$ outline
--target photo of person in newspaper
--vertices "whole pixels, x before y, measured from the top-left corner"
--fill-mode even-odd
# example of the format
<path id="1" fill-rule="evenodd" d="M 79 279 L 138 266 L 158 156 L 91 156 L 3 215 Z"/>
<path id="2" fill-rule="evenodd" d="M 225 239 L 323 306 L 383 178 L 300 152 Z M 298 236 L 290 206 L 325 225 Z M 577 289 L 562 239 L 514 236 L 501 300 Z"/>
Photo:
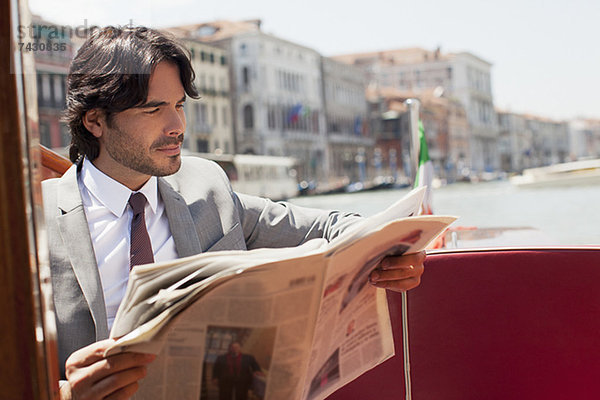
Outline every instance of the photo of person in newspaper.
<path id="1" fill-rule="evenodd" d="M 209 326 L 207 333 L 208 340 L 204 367 L 204 375 L 205 379 L 202 399 L 213 400 L 259 400 L 264 399 L 270 361 L 272 356 L 275 333 L 275 328 L 250 328 Z M 258 347 L 249 343 L 261 343 Z"/>
<path id="2" fill-rule="evenodd" d="M 239 342 L 235 341 L 230 344 L 228 352 L 218 357 L 214 365 L 212 377 L 213 383 L 218 385 L 219 389 L 219 400 L 247 400 L 254 376 L 262 373 L 259 365 L 254 357 L 250 354 L 244 354 L 241 352 L 242 348 Z"/>

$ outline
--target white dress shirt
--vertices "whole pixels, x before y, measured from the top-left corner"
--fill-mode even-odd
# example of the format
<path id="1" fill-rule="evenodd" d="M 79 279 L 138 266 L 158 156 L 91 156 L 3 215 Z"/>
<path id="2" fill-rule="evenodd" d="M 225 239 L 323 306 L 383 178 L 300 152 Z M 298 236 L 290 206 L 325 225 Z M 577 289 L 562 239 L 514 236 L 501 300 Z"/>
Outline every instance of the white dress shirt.
<path id="1" fill-rule="evenodd" d="M 111 329 L 118 307 L 124 297 L 129 276 L 130 240 L 132 211 L 128 201 L 132 193 L 130 189 L 101 172 L 86 158 L 83 164 L 78 180 L 79 187 L 88 224 L 97 263 L 105 300 L 108 326 Z M 145 219 L 152 246 L 155 262 L 177 259 L 175 244 L 171 234 L 164 204 L 158 193 L 157 178 L 153 176 L 139 191 L 146 195 Z"/>

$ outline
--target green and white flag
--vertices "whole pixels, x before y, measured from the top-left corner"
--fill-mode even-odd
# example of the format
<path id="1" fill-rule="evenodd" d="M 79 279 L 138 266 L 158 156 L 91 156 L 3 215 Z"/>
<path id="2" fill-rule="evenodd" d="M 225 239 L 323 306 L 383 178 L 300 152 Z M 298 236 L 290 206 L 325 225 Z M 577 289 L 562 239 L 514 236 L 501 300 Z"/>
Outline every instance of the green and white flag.
<path id="1" fill-rule="evenodd" d="M 422 205 L 422 214 L 429 215 L 433 214 L 432 205 L 432 183 L 434 171 L 432 162 L 429 157 L 428 148 L 422 121 L 419 120 L 419 159 L 417 172 L 414 185 L 415 188 L 424 186 L 427 188 L 425 194 Z"/>

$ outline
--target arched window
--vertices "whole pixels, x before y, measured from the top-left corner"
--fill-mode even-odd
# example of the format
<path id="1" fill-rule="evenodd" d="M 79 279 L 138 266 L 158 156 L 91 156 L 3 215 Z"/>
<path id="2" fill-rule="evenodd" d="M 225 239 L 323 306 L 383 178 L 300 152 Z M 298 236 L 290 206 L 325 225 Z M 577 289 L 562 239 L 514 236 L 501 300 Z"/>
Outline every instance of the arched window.
<path id="1" fill-rule="evenodd" d="M 249 68 L 245 66 L 242 70 L 242 81 L 244 86 L 247 87 L 249 84 L 250 77 L 249 74 Z"/>
<path id="2" fill-rule="evenodd" d="M 243 113 L 244 124 L 244 128 L 249 129 L 253 129 L 254 125 L 253 120 L 253 109 L 252 105 L 248 104 L 248 105 L 244 106 Z"/>

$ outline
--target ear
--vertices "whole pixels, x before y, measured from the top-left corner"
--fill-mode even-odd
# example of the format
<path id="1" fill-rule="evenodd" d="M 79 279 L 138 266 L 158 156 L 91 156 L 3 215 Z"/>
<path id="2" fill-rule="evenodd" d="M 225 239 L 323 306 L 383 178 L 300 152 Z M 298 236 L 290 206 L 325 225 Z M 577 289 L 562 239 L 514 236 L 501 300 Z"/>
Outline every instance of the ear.
<path id="1" fill-rule="evenodd" d="M 106 125 L 106 121 L 105 114 L 101 110 L 97 109 L 93 109 L 86 112 L 82 118 L 82 121 L 87 130 L 93 134 L 97 138 L 101 137 L 103 132 Z"/>

